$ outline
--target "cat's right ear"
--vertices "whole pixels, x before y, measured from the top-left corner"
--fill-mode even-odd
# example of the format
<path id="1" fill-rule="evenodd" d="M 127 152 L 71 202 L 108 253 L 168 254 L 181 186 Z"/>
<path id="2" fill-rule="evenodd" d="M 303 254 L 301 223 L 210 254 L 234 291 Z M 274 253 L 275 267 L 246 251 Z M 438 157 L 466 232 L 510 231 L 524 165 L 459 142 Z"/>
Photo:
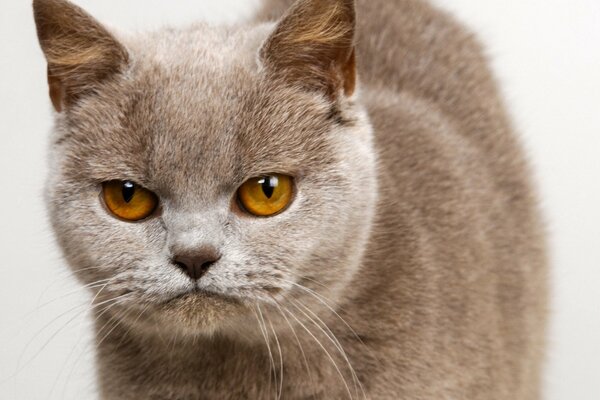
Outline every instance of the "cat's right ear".
<path id="1" fill-rule="evenodd" d="M 124 69 L 128 62 L 128 54 L 126 50 L 106 28 L 79 7 L 65 0 L 33 0 L 34 15 L 39 42 L 47 61 L 48 81 L 51 101 L 57 112 L 61 112 L 64 108 L 72 105 L 83 95 L 93 91 L 96 85 Z"/>
<path id="2" fill-rule="evenodd" d="M 354 93 L 356 84 L 356 65 L 354 44 L 355 26 L 355 11 L 354 0 L 297 0 L 284 16 L 260 50 L 261 61 L 268 71 L 294 85 L 299 85 L 308 89 L 323 92 L 333 99 L 339 95 L 350 96 Z"/>

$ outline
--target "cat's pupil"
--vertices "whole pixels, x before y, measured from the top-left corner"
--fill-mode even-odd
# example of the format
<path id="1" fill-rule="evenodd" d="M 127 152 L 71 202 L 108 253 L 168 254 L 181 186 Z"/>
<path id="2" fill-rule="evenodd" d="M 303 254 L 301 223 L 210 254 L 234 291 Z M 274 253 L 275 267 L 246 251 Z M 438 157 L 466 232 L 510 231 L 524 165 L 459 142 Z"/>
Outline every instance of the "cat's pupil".
<path id="1" fill-rule="evenodd" d="M 122 195 L 125 202 L 128 203 L 131 201 L 134 195 L 135 191 L 135 184 L 129 181 L 127 181 L 123 183 L 122 191 Z"/>
<path id="2" fill-rule="evenodd" d="M 274 192 L 274 191 L 278 184 L 278 180 L 275 176 L 271 176 L 269 177 L 265 177 L 262 181 L 262 189 L 264 193 L 267 198 L 271 198 Z"/>

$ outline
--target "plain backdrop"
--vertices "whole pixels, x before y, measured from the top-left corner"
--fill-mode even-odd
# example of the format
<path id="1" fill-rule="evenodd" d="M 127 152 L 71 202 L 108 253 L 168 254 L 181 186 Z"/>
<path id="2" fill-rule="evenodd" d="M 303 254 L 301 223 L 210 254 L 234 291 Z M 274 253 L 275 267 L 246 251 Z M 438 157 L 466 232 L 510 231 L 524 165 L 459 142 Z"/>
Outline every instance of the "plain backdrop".
<path id="1" fill-rule="evenodd" d="M 552 320 L 545 378 L 546 398 L 552 400 L 598 400 L 600 394 L 600 0 L 435 0 L 443 7 L 453 12 L 475 30 L 485 44 L 509 106 L 534 165 L 549 229 L 552 260 Z M 29 0 L 0 0 L 0 399 L 95 399 L 93 351 L 90 340 L 90 323 L 85 312 L 89 298 L 70 277 L 53 240 L 45 215 L 42 188 L 46 173 L 46 142 L 51 123 L 51 111 L 45 79 L 45 64 L 37 43 Z M 207 0 L 185 1 L 133 0 L 77 0 L 79 4 L 105 23 L 123 30 L 141 31 L 166 24 L 176 25 L 202 19 L 220 23 L 231 23 L 252 13 L 261 0 Z"/>

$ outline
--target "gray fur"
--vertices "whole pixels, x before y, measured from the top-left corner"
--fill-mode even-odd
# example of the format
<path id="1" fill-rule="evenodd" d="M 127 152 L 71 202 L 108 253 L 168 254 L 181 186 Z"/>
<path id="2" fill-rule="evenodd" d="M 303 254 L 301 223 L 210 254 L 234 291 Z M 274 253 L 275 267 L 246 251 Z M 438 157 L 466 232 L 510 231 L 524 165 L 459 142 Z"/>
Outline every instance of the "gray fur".
<path id="1" fill-rule="evenodd" d="M 97 76 L 65 102 L 65 110 L 56 114 L 47 197 L 52 223 L 70 266 L 83 284 L 102 283 L 94 287 L 99 381 L 102 399 L 238 399 L 242 398 L 325 399 L 350 398 L 391 399 L 539 399 L 540 370 L 544 343 L 546 271 L 543 235 L 527 166 L 477 41 L 451 18 L 420 1 L 358 0 L 356 36 L 359 85 L 353 94 L 332 96 L 286 81 L 285 74 L 274 74 L 258 55 L 274 29 L 274 22 L 292 1 L 271 0 L 254 23 L 233 28 L 210 27 L 201 23 L 185 29 L 166 29 L 143 36 L 117 38 L 128 56 L 115 51 L 114 74 Z M 270 218 L 254 218 L 236 210 L 235 191 L 246 179 L 275 171 L 296 177 L 295 200 L 287 211 Z M 99 200 L 102 182 L 128 178 L 155 192 L 161 200 L 160 215 L 134 224 L 112 218 Z M 210 243 L 224 255 L 199 282 L 203 294 L 189 294 L 194 284 L 171 262 L 173 254 Z M 53 6 L 71 7 L 65 0 L 35 0 L 39 32 Z M 343 0 L 300 0 L 298 7 L 319 7 Z M 78 70 L 65 69 L 64 82 Z"/>

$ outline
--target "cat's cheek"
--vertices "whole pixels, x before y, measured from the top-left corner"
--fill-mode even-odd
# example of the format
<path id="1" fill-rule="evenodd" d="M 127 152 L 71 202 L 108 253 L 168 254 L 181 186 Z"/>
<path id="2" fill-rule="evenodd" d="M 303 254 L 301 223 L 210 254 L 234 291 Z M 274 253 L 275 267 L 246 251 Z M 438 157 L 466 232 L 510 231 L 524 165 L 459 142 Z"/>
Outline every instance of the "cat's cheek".
<path id="1" fill-rule="evenodd" d="M 133 280 L 148 278 L 148 271 L 135 271 L 142 266 L 156 263 L 151 260 L 162 256 L 166 235 L 160 217 L 149 219 L 139 223 L 128 223 L 115 218 L 108 213 L 99 198 L 99 189 L 90 187 L 77 195 L 67 190 L 60 191 L 56 190 L 48 197 L 52 199 L 50 210 L 52 224 L 67 260 L 79 279 L 87 284 L 99 279 L 110 279 L 120 274 L 131 276 Z"/>

